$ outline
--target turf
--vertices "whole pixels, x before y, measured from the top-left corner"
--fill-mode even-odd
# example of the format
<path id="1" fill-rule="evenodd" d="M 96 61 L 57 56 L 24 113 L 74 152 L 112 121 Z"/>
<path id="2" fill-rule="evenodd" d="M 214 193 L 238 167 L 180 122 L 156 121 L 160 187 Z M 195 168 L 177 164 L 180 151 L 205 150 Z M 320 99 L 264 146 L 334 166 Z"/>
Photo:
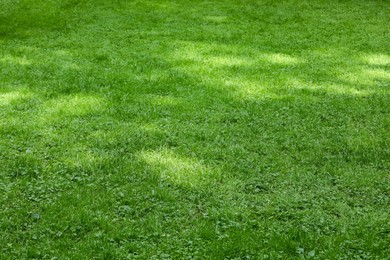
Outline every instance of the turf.
<path id="1" fill-rule="evenodd" d="M 386 259 L 390 254 L 389 187 L 390 179 L 390 2 L 377 0 L 331 1 L 259 1 L 245 0 L 229 1 L 213 0 L 207 1 L 41 0 L 0 1 L 0 259 L 135 259 L 307 259 Z"/>

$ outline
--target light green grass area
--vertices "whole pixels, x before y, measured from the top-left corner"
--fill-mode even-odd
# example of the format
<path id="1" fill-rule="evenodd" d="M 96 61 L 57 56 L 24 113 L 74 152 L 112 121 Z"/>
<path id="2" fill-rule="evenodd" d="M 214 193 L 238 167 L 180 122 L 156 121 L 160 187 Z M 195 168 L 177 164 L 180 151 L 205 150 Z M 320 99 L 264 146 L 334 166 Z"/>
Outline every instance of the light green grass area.
<path id="1" fill-rule="evenodd" d="M 390 2 L 385 0 L 293 0 L 289 1 L 243 0 L 177 1 L 149 0 L 0 0 L 0 259 L 279 259 L 385 259 L 389 257 L 390 231 Z"/>

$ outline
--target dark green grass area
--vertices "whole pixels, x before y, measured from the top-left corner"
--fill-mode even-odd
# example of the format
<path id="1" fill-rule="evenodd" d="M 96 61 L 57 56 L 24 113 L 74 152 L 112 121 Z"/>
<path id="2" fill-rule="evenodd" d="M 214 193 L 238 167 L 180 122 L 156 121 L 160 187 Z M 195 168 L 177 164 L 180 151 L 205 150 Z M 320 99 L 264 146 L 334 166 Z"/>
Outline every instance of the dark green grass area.
<path id="1" fill-rule="evenodd" d="M 386 259 L 390 254 L 390 216 L 390 2 L 377 0 L 331 1 L 231 1 L 19 0 L 0 0 L 0 259 L 7 259 L 125 259 L 301 259 Z"/>

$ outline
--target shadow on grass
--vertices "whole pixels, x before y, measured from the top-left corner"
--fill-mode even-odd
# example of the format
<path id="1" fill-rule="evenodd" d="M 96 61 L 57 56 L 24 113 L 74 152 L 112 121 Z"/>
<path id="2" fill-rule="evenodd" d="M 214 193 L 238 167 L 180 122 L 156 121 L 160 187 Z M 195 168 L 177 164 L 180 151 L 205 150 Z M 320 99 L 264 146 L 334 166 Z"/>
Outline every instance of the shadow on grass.
<path id="1" fill-rule="evenodd" d="M 141 2 L 128 4 L 119 1 L 109 13 L 100 6 L 87 17 L 104 14 L 105 21 L 91 19 L 63 35 L 48 25 L 58 12 L 48 7 L 49 15 L 34 21 L 30 29 L 26 29 L 29 19 L 37 13 L 33 8 L 30 15 L 14 17 L 17 30 L 30 37 L 18 38 L 5 33 L 1 41 L 4 47 L 0 61 L 2 82 L 0 95 L 1 173 L 5 221 L 2 227 L 8 233 L 1 239 L 18 241 L 18 246 L 3 251 L 38 256 L 39 250 L 60 252 L 63 242 L 74 257 L 79 253 L 69 247 L 75 241 L 88 252 L 99 248 L 112 257 L 140 253 L 150 257 L 167 252 L 173 257 L 210 255 L 214 257 L 257 256 L 268 253 L 272 256 L 296 257 L 304 251 L 337 257 L 346 253 L 381 255 L 385 247 L 384 234 L 385 206 L 387 202 L 388 159 L 389 100 L 388 55 L 383 51 L 381 34 L 377 32 L 378 46 L 375 56 L 370 48 L 348 45 L 346 40 L 324 39 L 321 44 L 317 42 L 319 36 L 310 36 L 323 21 L 316 22 L 298 9 L 267 3 L 265 11 L 254 11 L 244 3 L 236 3 L 203 15 L 211 3 L 202 2 L 189 10 L 184 7 L 186 2 L 168 3 Z M 21 247 L 29 238 L 25 234 L 41 238 L 26 250 Z M 244 7 L 246 23 L 236 23 L 242 15 L 237 7 Z M 337 23 L 324 32 L 343 32 Z M 331 7 L 315 4 L 309 8 L 331 11 Z M 343 10 L 356 20 L 360 15 Z M 380 31 L 381 16 L 374 26 Z M 350 241 L 348 237 L 361 237 L 360 241 Z M 328 20 L 345 18 L 325 15 Z M 287 31 L 302 25 L 302 31 Z M 368 224 L 372 232 L 362 234 Z M 350 36 L 354 39 L 361 35 L 355 31 Z M 81 10 L 92 5 L 87 2 Z M 365 6 L 357 6 L 361 13 Z"/>

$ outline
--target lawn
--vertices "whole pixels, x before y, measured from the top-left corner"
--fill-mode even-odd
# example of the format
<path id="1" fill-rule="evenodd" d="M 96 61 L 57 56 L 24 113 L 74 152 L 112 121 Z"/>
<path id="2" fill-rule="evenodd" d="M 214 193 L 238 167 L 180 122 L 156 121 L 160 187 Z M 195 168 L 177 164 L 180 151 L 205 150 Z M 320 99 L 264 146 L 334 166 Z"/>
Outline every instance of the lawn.
<path id="1" fill-rule="evenodd" d="M 378 0 L 287 0 L 283 1 L 263 0 L 210 1 L 164 0 L 0 0 L 0 259 L 279 259 L 386 259 L 390 254 L 390 22 L 390 2 Z"/>

